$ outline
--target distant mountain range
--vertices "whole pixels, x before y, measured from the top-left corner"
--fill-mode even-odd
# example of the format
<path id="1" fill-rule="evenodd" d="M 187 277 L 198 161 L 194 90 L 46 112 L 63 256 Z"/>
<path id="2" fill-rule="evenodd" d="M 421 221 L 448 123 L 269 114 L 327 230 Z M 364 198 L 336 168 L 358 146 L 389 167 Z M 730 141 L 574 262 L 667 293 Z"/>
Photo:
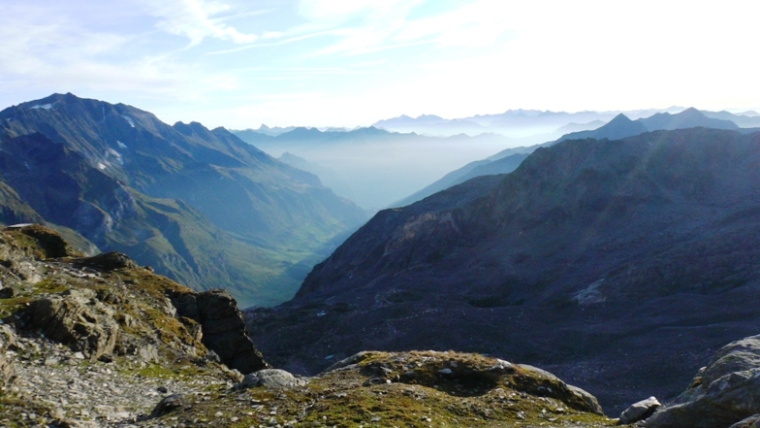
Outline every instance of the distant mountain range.
<path id="1" fill-rule="evenodd" d="M 632 120 L 623 114 L 619 114 L 607 123 L 593 130 L 577 131 L 566 134 L 557 140 L 532 146 L 506 149 L 486 159 L 470 163 L 461 168 L 451 172 L 423 189 L 391 205 L 402 206 L 411 204 L 437 192 L 475 177 L 485 175 L 510 173 L 516 169 L 519 165 L 531 152 L 540 147 L 550 146 L 565 140 L 589 138 L 614 140 L 634 136 L 650 131 L 684 129 L 698 127 L 717 129 L 739 130 L 743 132 L 753 132 L 755 128 L 741 128 L 730 120 L 717 118 L 708 113 L 690 108 L 675 114 L 667 113 L 658 113 L 648 117 Z M 723 112 L 717 116 L 724 117 L 738 117 L 727 113 Z M 569 130 L 577 127 L 569 125 L 563 129 Z M 744 124 L 755 123 L 748 119 Z M 760 125 L 760 117 L 755 121 Z M 752 119 L 746 116 L 741 117 Z"/>
<path id="2" fill-rule="evenodd" d="M 125 105 L 56 94 L 41 100 L 21 104 L 0 111 L 0 223 L 45 222 L 70 228 L 102 250 L 123 251 L 140 263 L 154 266 L 157 271 L 197 289 L 226 287 L 245 305 L 274 304 L 290 297 L 311 265 L 330 249 L 320 247 L 336 236 L 357 227 L 366 219 L 364 212 L 352 202 L 335 196 L 316 176 L 282 163 L 221 128 L 209 130 L 198 123 L 166 125 L 150 113 Z"/>
<path id="3" fill-rule="evenodd" d="M 671 107 L 667 109 L 658 109 L 601 112 L 589 111 L 573 113 L 532 110 L 509 110 L 501 114 L 483 115 L 454 119 L 446 119 L 432 115 L 425 115 L 415 118 L 404 116 L 378 121 L 373 126 L 395 132 L 414 132 L 427 135 L 444 136 L 459 134 L 477 135 L 484 132 L 497 133 L 508 137 L 522 139 L 521 144 L 535 144 L 556 139 L 570 132 L 593 130 L 603 123 L 608 122 L 618 115 L 623 114 L 634 120 L 664 113 L 674 114 L 686 110 L 682 107 Z M 750 111 L 737 114 L 723 111 L 719 112 L 704 112 L 709 118 L 729 120 L 741 127 L 760 127 L 760 114 Z"/>
<path id="4" fill-rule="evenodd" d="M 315 372 L 359 350 L 454 349 L 485 353 L 513 361 L 530 361 L 588 389 L 609 412 L 621 411 L 627 404 L 653 394 L 663 401 L 673 397 L 692 379 L 693 367 L 701 367 L 723 343 L 756 333 L 760 317 L 760 215 L 760 132 L 746 134 L 733 130 L 695 128 L 649 132 L 618 140 L 569 140 L 535 150 L 512 174 L 477 177 L 406 207 L 382 210 L 310 273 L 294 299 L 278 307 L 252 313 L 250 326 L 254 340 L 274 364 L 295 371 Z"/>

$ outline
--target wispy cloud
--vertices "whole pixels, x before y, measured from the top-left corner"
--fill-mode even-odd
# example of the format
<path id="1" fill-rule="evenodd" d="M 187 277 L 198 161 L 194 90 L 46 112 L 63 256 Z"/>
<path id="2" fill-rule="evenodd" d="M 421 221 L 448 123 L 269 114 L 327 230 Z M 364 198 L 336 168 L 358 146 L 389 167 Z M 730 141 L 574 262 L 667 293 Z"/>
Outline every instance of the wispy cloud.
<path id="1" fill-rule="evenodd" d="M 257 35 L 244 33 L 225 22 L 228 17 L 222 15 L 231 11 L 231 7 L 227 4 L 215 1 L 193 0 L 164 0 L 160 2 L 148 1 L 151 11 L 159 20 L 156 25 L 157 28 L 170 34 L 188 37 L 191 46 L 199 45 L 205 38 L 212 38 L 231 41 L 238 44 L 252 43 L 259 39 Z"/>

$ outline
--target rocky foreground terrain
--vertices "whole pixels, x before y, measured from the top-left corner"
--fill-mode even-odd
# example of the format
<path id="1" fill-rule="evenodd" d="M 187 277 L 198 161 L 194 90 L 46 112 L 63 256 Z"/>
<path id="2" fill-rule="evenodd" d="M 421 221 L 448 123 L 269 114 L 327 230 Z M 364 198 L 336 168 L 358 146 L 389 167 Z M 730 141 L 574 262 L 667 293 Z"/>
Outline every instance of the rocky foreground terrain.
<path id="1" fill-rule="evenodd" d="M 218 290 L 197 293 L 139 266 L 125 256 L 114 252 L 85 258 L 73 252 L 58 234 L 36 225 L 3 229 L 0 239 L 0 427 L 197 426 L 280 427 L 293 426 L 516 426 L 599 427 L 612 425 L 593 396 L 541 370 L 479 355 L 432 351 L 399 353 L 363 352 L 341 362 L 316 377 L 303 378 L 269 367 L 247 337 L 241 314 L 229 294 Z"/>
<path id="2" fill-rule="evenodd" d="M 0 426 L 7 427 L 313 427 L 606 427 L 623 425 L 656 428 L 748 428 L 760 425 L 760 336 L 749 337 L 726 346 L 700 371 L 680 397 L 662 406 L 654 397 L 631 406 L 616 419 L 608 418 L 594 396 L 541 369 L 478 354 L 429 351 L 387 352 L 365 351 L 341 360 L 314 377 L 300 377 L 269 366 L 247 337 L 242 316 L 230 295 L 220 289 L 197 293 L 158 275 L 115 252 L 85 258 L 73 252 L 57 233 L 36 225 L 3 229 L 0 238 Z"/>

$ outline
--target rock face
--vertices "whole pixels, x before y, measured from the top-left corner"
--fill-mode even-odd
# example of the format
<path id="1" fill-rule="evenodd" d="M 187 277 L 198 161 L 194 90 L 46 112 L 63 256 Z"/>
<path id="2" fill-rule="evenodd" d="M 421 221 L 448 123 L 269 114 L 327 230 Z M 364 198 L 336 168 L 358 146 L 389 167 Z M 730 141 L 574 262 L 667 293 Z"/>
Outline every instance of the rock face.
<path id="1" fill-rule="evenodd" d="M 119 326 L 115 319 L 115 311 L 109 306 L 99 301 L 94 290 L 83 290 L 70 290 L 63 294 L 35 300 L 29 307 L 27 314 L 30 326 L 42 330 L 47 337 L 70 346 L 73 350 L 82 352 L 88 358 L 95 360 L 103 356 L 112 354 L 116 345 L 120 330 Z"/>
<path id="2" fill-rule="evenodd" d="M 191 290 L 138 266 L 123 254 L 109 253 L 87 258 L 73 253 L 57 233 L 39 226 L 8 227 L 0 231 L 0 283 L 11 295 L 0 300 L 0 426 L 122 426 L 150 417 L 151 409 L 157 408 L 153 418 L 173 410 L 177 400 L 167 399 L 157 406 L 161 396 L 197 396 L 209 387 L 224 388 L 242 380 L 243 376 L 210 358 L 211 352 L 201 341 L 202 336 L 227 357 L 237 354 L 235 346 L 241 346 L 241 356 L 258 355 L 245 334 L 241 316 L 229 294 L 222 292 L 202 293 L 196 301 L 196 313 L 209 324 L 209 333 L 198 322 L 178 314 L 169 297 L 179 295 L 196 296 Z M 212 340 L 218 330 L 221 341 Z"/>
<path id="3" fill-rule="evenodd" d="M 692 375 L 690 367 L 703 364 L 723 344 L 755 333 L 760 320 L 760 268 L 760 167 L 760 134 L 696 128 L 676 131 L 658 131 L 616 141 L 574 140 L 536 150 L 511 175 L 479 177 L 403 208 L 381 211 L 311 272 L 293 300 L 277 308 L 249 312 L 251 335 L 271 364 L 295 373 L 315 373 L 337 360 L 362 350 L 447 349 L 486 353 L 509 360 L 528 361 L 592 392 L 606 409 L 617 414 L 642 397 L 673 398 Z"/>
<path id="4" fill-rule="evenodd" d="M 744 419 L 760 413 L 760 336 L 752 336 L 729 344 L 720 350 L 706 367 L 700 370 L 689 388 L 673 401 L 662 407 L 647 421 L 647 427 L 656 428 L 713 428 L 728 427 Z M 746 420 L 742 426 L 754 426 Z"/>
<path id="5" fill-rule="evenodd" d="M 242 315 L 234 299 L 224 290 L 211 290 L 201 293 L 186 293 L 174 295 L 172 299 L 179 315 L 193 320 L 201 326 L 203 333 L 203 343 L 210 349 L 217 353 L 220 358 L 227 366 L 236 369 L 245 374 L 264 369 L 269 367 L 255 347 L 249 338 Z"/>

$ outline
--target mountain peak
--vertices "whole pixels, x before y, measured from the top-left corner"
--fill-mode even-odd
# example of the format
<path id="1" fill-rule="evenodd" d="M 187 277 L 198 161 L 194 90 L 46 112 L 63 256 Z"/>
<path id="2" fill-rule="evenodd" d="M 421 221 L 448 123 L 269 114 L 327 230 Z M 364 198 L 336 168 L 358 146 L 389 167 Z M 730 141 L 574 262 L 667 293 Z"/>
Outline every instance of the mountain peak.
<path id="1" fill-rule="evenodd" d="M 624 114 L 620 113 L 611 120 L 609 121 L 607 125 L 613 124 L 632 123 L 633 121 Z"/>

